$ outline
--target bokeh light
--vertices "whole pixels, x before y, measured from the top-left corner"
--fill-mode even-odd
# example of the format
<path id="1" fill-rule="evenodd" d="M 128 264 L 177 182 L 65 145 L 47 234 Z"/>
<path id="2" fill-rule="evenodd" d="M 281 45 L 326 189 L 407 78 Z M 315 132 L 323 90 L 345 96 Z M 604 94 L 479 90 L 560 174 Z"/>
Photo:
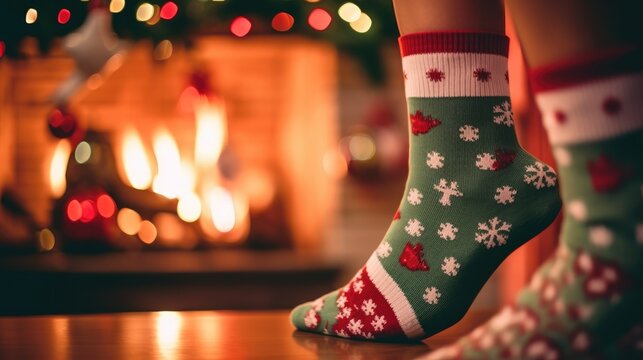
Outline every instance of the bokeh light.
<path id="1" fill-rule="evenodd" d="M 308 18 L 308 22 L 311 27 L 316 30 L 322 31 L 328 28 L 332 20 L 331 16 L 326 10 L 319 8 L 315 8 L 310 14 Z"/>
<path id="2" fill-rule="evenodd" d="M 252 27 L 250 20 L 241 16 L 234 19 L 230 25 L 230 29 L 231 33 L 238 37 L 243 37 L 247 35 L 250 31 Z"/>
<path id="3" fill-rule="evenodd" d="M 193 222 L 199 219 L 201 215 L 202 207 L 201 202 L 199 198 L 196 194 L 192 193 L 187 193 L 179 198 L 177 206 L 177 214 L 183 221 L 188 222 Z"/>
<path id="4" fill-rule="evenodd" d="M 71 16 L 71 12 L 67 9 L 64 8 L 60 10 L 57 17 L 57 20 L 59 24 L 65 24 L 70 21 Z"/>
<path id="5" fill-rule="evenodd" d="M 142 3 L 138 8 L 136 14 L 136 19 L 141 22 L 145 22 L 150 20 L 153 17 L 154 13 L 154 6 L 148 3 Z"/>
<path id="6" fill-rule="evenodd" d="M 141 218 L 139 214 L 135 211 L 128 208 L 124 208 L 118 211 L 117 218 L 117 224 L 120 230 L 124 233 L 128 235 L 134 235 L 138 233 L 141 226 Z"/>
<path id="7" fill-rule="evenodd" d="M 91 157 L 92 151 L 91 146 L 86 141 L 82 141 L 77 145 L 74 153 L 74 157 L 77 163 L 82 164 L 86 163 Z"/>
<path id="8" fill-rule="evenodd" d="M 113 199 L 107 194 L 102 194 L 104 195 L 99 196 L 97 200 L 97 206 L 98 212 L 102 217 L 107 218 L 112 217 L 115 213 L 116 209 L 116 205 Z"/>
<path id="9" fill-rule="evenodd" d="M 173 52 L 173 45 L 171 41 L 169 40 L 162 40 L 162 41 L 158 43 L 153 52 L 153 56 L 155 60 L 161 61 L 169 59 L 172 56 Z"/>
<path id="10" fill-rule="evenodd" d="M 376 151 L 376 146 L 373 138 L 367 135 L 363 134 L 359 134 L 351 137 L 348 143 L 348 148 L 352 159 L 360 161 L 365 161 L 371 159 L 375 155 Z"/>
<path id="11" fill-rule="evenodd" d="M 372 21 L 370 17 L 366 14 L 365 13 L 361 13 L 359 18 L 356 20 L 350 23 L 351 28 L 355 31 L 359 33 L 365 33 L 370 29 L 372 25 Z"/>
<path id="12" fill-rule="evenodd" d="M 175 17 L 178 12 L 178 6 L 174 3 L 175 2 L 169 1 L 162 6 L 160 10 L 160 18 L 167 20 L 169 20 Z"/>
<path id="13" fill-rule="evenodd" d="M 53 233 L 50 229 L 43 229 L 43 230 L 39 232 L 38 240 L 39 242 L 40 249 L 44 251 L 49 251 L 53 249 L 55 245 L 55 237 Z"/>
<path id="14" fill-rule="evenodd" d="M 286 12 L 280 12 L 273 17 L 272 22 L 272 28 L 277 31 L 284 32 L 290 30 L 294 24 L 294 17 Z"/>
<path id="15" fill-rule="evenodd" d="M 109 7 L 110 12 L 115 13 L 119 13 L 124 9 L 125 5 L 125 0 L 111 0 Z"/>
<path id="16" fill-rule="evenodd" d="M 81 205 L 82 213 L 80 220 L 80 221 L 84 223 L 88 223 L 95 219 L 96 217 L 96 209 L 95 204 L 93 201 L 89 200 L 84 200 L 79 204 Z"/>
<path id="17" fill-rule="evenodd" d="M 32 8 L 29 8 L 26 13 L 25 18 L 25 22 L 28 24 L 32 24 L 36 22 L 38 17 L 38 13 L 36 9 Z"/>
<path id="18" fill-rule="evenodd" d="M 70 221 L 75 222 L 79 220 L 82 216 L 83 210 L 79 201 L 74 199 L 69 202 L 67 206 L 67 216 Z"/>
<path id="19" fill-rule="evenodd" d="M 338 9 L 338 13 L 341 19 L 349 23 L 355 21 L 359 18 L 361 14 L 361 10 L 358 6 L 351 2 L 347 2 Z"/>
<path id="20" fill-rule="evenodd" d="M 145 220 L 140 223 L 140 228 L 138 232 L 138 236 L 141 241 L 146 244 L 151 244 L 156 240 L 157 236 L 157 230 L 154 224 L 147 220 Z"/>

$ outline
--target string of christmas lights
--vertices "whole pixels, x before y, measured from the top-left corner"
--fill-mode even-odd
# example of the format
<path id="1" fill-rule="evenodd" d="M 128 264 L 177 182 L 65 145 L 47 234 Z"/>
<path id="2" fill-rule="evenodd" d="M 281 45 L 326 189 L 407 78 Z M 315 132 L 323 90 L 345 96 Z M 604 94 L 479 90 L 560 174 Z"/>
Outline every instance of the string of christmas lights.
<path id="1" fill-rule="evenodd" d="M 240 38 L 258 35 L 279 35 L 296 34 L 333 42 L 341 50 L 357 54 L 362 61 L 372 57 L 373 53 L 384 41 L 394 39 L 397 35 L 391 0 L 354 0 L 350 2 L 334 0 L 63 0 L 54 1 L 33 0 L 2 2 L 0 6 L 0 57 L 21 58 L 21 42 L 28 37 L 37 39 L 41 52 L 46 54 L 55 39 L 65 36 L 79 27 L 87 16 L 88 8 L 97 4 L 108 8 L 112 14 L 114 31 L 120 38 L 130 40 L 150 39 L 155 45 L 156 59 L 161 61 L 171 58 L 172 47 L 182 44 L 189 44 L 192 37 L 201 34 L 225 34 Z M 373 64 L 364 64 L 367 68 Z"/>

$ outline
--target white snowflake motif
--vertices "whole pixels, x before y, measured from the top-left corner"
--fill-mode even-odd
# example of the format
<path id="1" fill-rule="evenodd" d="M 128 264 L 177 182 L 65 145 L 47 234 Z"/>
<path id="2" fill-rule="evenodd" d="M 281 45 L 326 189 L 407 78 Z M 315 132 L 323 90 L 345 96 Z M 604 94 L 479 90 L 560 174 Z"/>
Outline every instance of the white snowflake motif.
<path id="1" fill-rule="evenodd" d="M 439 169 L 443 167 L 444 165 L 444 156 L 443 156 L 439 153 L 435 151 L 431 151 L 433 152 L 427 153 L 427 160 L 426 162 L 429 168 L 434 169 Z"/>
<path id="2" fill-rule="evenodd" d="M 349 323 L 347 327 L 350 332 L 355 335 L 357 335 L 361 334 L 361 329 L 362 329 L 364 325 L 362 324 L 360 319 L 350 319 Z"/>
<path id="3" fill-rule="evenodd" d="M 464 125 L 459 128 L 459 138 L 466 142 L 473 142 L 478 140 L 479 138 L 479 129 L 476 127 L 469 125 Z"/>
<path id="4" fill-rule="evenodd" d="M 496 193 L 494 197 L 494 198 L 498 204 L 502 204 L 504 205 L 515 202 L 515 195 L 517 194 L 517 190 L 509 186 L 503 186 L 496 189 Z"/>
<path id="5" fill-rule="evenodd" d="M 384 326 L 387 322 L 384 316 L 382 315 L 375 315 L 374 319 L 371 323 L 372 327 L 373 327 L 374 331 L 382 331 L 384 328 Z"/>
<path id="6" fill-rule="evenodd" d="M 440 179 L 438 184 L 434 184 L 433 188 L 438 191 L 442 193 L 442 196 L 439 201 L 443 206 L 451 206 L 451 196 L 459 197 L 463 196 L 463 193 L 459 191 L 458 185 L 456 181 L 451 181 L 448 186 L 446 179 Z"/>
<path id="7" fill-rule="evenodd" d="M 405 230 L 408 234 L 412 236 L 417 237 L 421 236 L 425 228 L 422 226 L 421 222 L 417 219 L 409 219 L 407 225 L 405 226 Z"/>
<path id="8" fill-rule="evenodd" d="M 501 246 L 507 243 L 508 234 L 512 225 L 496 217 L 495 217 L 484 223 L 478 223 L 478 230 L 481 232 L 476 232 L 475 237 L 475 241 L 484 244 L 488 249 L 497 246 L 495 245 Z"/>
<path id="9" fill-rule="evenodd" d="M 481 170 L 494 170 L 494 166 L 493 166 L 496 161 L 496 159 L 494 155 L 485 152 L 485 153 L 480 154 L 476 155 L 476 164 L 475 162 L 476 167 L 480 169 Z"/>
<path id="10" fill-rule="evenodd" d="M 364 287 L 364 283 L 362 280 L 358 280 L 353 283 L 353 291 L 354 291 L 359 294 L 360 293 L 361 293 Z"/>
<path id="11" fill-rule="evenodd" d="M 383 258 L 389 257 L 392 251 L 392 248 L 388 241 L 383 241 L 378 247 L 376 250 L 378 257 Z"/>
<path id="12" fill-rule="evenodd" d="M 411 188 L 407 197 L 407 201 L 412 205 L 418 205 L 422 202 L 423 194 L 416 188 Z"/>
<path id="13" fill-rule="evenodd" d="M 349 307 L 345 307 L 341 309 L 336 316 L 336 320 L 337 319 L 349 318 L 350 317 L 352 313 L 352 309 Z"/>
<path id="14" fill-rule="evenodd" d="M 447 222 L 448 223 L 442 223 L 439 225 L 439 229 L 437 232 L 440 238 L 451 241 L 455 240 L 457 231 L 458 233 L 458 228 L 456 227 L 452 224 Z"/>
<path id="15" fill-rule="evenodd" d="M 347 300 L 346 296 L 343 294 L 336 299 L 336 303 L 339 308 L 341 308 L 345 307 Z"/>
<path id="16" fill-rule="evenodd" d="M 453 276 L 457 275 L 460 267 L 460 263 L 458 263 L 456 258 L 452 257 L 445 257 L 441 266 L 442 271 L 447 275 L 449 276 Z"/>
<path id="17" fill-rule="evenodd" d="M 533 165 L 528 165 L 525 167 L 524 182 L 525 182 L 534 186 L 538 189 L 545 187 L 552 187 L 556 185 L 557 178 L 556 174 L 551 167 L 540 162 L 536 161 Z"/>
<path id="18" fill-rule="evenodd" d="M 321 311 L 324 305 L 324 299 L 325 298 L 321 297 L 317 299 L 311 304 L 312 309 L 318 312 Z"/>
<path id="19" fill-rule="evenodd" d="M 318 326 L 318 322 L 317 313 L 312 309 L 307 312 L 305 317 L 304 320 L 305 326 L 309 328 L 315 328 Z"/>
<path id="20" fill-rule="evenodd" d="M 423 299 L 429 304 L 437 304 L 442 294 L 440 293 L 436 287 L 425 288 L 425 294 L 424 292 Z"/>
<path id="21" fill-rule="evenodd" d="M 493 106 L 493 113 L 497 115 L 494 116 L 494 123 L 499 124 L 505 125 L 510 128 L 514 124 L 513 113 L 511 109 L 511 104 L 505 100 L 502 104 Z"/>
<path id="22" fill-rule="evenodd" d="M 364 300 L 362 305 L 361 308 L 365 315 L 374 315 L 374 311 L 377 306 L 375 302 L 374 303 L 372 299 L 367 299 L 369 300 Z"/>

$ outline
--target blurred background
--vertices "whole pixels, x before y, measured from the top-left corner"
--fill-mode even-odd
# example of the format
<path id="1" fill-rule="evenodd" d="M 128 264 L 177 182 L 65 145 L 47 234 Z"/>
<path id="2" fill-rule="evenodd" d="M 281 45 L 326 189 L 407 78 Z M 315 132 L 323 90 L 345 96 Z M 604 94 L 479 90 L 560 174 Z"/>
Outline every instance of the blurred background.
<path id="1" fill-rule="evenodd" d="M 24 0 L 0 5 L 0 314 L 80 313 L 155 310 L 225 309 L 286 309 L 342 285 L 360 268 L 385 233 L 402 194 L 407 170 L 407 117 L 394 14 L 390 1 L 282 0 Z M 473 306 L 493 308 L 509 301 L 555 244 L 559 222 L 510 257 L 487 285 Z M 552 164 L 546 139 L 528 87 L 520 47 L 509 24 L 511 43 L 510 68 L 513 105 L 522 146 Z"/>

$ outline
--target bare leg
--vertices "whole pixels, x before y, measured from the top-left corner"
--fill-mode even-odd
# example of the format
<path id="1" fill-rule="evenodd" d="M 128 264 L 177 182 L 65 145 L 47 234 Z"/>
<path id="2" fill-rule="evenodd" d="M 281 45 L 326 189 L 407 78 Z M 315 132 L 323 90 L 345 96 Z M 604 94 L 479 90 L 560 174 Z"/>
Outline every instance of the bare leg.
<path id="1" fill-rule="evenodd" d="M 457 30 L 464 31 L 486 32 L 504 34 L 504 11 L 501 0 L 393 0 L 398 25 L 401 35 L 422 32 Z"/>
<path id="2" fill-rule="evenodd" d="M 615 46 L 636 42 L 640 42 L 643 30 L 634 16 L 640 16 L 642 6 L 640 1 L 566 0 L 539 0 L 535 1 L 515 0 L 507 0 L 507 4 L 523 47 L 528 62 L 532 68 L 560 60 L 579 56 Z"/>

